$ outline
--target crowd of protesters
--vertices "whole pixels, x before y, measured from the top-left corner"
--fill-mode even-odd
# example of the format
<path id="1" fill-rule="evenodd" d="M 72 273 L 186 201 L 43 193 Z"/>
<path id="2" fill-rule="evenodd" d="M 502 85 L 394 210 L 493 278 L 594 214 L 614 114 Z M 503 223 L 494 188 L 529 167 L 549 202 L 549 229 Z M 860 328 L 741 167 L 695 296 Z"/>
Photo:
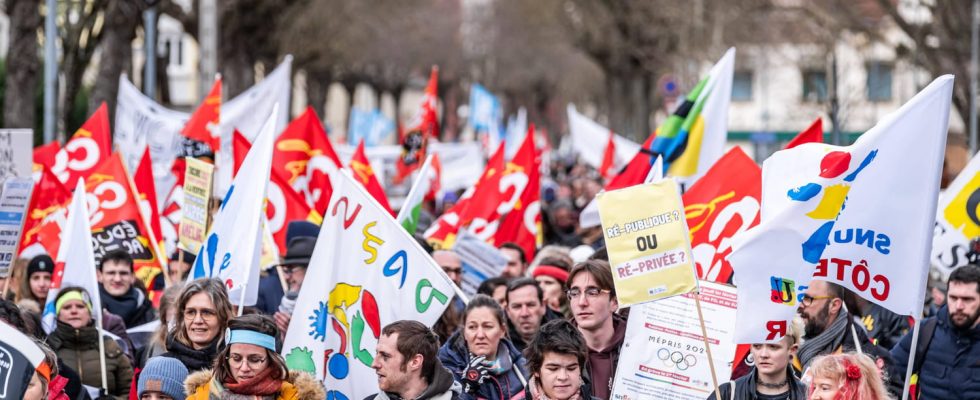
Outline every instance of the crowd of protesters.
<path id="1" fill-rule="evenodd" d="M 289 369 L 280 353 L 295 303 L 310 263 L 319 228 L 314 224 L 297 220 L 288 224 L 287 249 L 280 264 L 262 273 L 258 303 L 237 316 L 221 281 L 205 279 L 185 281 L 195 255 L 173 253 L 168 287 L 158 278 L 150 286 L 163 295 L 153 301 L 133 270 L 133 261 L 126 252 L 109 252 L 98 261 L 98 293 L 75 287 L 63 287 L 54 298 L 55 330 L 45 334 L 41 319 L 51 284 L 54 261 L 46 254 L 15 263 L 6 299 L 0 300 L 0 319 L 35 338 L 45 353 L 45 368 L 32 376 L 27 399 L 224 399 L 228 398 L 325 399 L 326 389 L 312 376 Z M 602 188 L 595 172 L 576 164 L 565 166 L 556 160 L 542 184 L 544 246 L 530 259 L 520 245 L 504 243 L 497 246 L 508 263 L 498 276 L 485 280 L 467 304 L 456 298 L 433 328 L 408 320 L 392 322 L 382 329 L 372 366 L 377 372 L 380 391 L 370 399 L 609 399 L 627 329 L 628 310 L 620 308 L 600 228 L 580 229 L 577 215 Z M 719 373 L 721 399 L 845 399 L 876 400 L 901 396 L 909 357 L 913 356 L 919 399 L 980 399 L 980 266 L 970 265 L 955 270 L 947 280 L 934 279 L 929 289 L 921 332 L 913 355 L 910 320 L 864 301 L 839 285 L 815 280 L 801 297 L 798 319 L 779 343 L 753 344 L 746 360 L 738 360 L 733 374 Z M 464 271 L 460 257 L 450 249 L 433 249 L 424 244 L 443 271 L 459 285 Z M 452 205 L 452 196 L 437 205 L 429 204 L 427 220 Z"/>

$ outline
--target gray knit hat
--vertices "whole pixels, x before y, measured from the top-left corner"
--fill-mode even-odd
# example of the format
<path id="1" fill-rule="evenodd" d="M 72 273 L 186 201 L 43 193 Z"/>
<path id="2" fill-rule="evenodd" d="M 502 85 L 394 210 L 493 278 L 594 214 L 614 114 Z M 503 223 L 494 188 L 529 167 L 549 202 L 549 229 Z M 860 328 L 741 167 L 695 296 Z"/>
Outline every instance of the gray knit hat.
<path id="1" fill-rule="evenodd" d="M 144 368 L 140 371 L 137 388 L 137 397 L 142 396 L 146 392 L 160 392 L 171 397 L 175 400 L 186 400 L 183 382 L 187 378 L 188 372 L 187 368 L 178 360 L 174 358 L 157 356 L 149 359 Z"/>

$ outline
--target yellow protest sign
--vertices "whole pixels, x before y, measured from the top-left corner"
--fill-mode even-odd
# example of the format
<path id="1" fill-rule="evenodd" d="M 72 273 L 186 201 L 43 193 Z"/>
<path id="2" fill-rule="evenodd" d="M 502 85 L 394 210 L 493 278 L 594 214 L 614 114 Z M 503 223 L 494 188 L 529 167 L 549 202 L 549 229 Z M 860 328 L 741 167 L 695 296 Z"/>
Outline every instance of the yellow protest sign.
<path id="1" fill-rule="evenodd" d="M 698 286 L 692 261 L 689 235 L 684 209 L 676 182 L 672 179 L 666 179 L 659 182 L 631 187 L 598 194 L 597 199 L 600 217 L 619 303 L 623 307 L 660 299 L 697 290 Z"/>
<path id="2" fill-rule="evenodd" d="M 178 235 L 180 247 L 192 253 L 198 252 L 208 232 L 210 217 L 209 203 L 212 191 L 214 169 L 213 165 L 197 159 L 188 157 L 186 161 L 186 165 L 184 177 L 182 215 Z"/>

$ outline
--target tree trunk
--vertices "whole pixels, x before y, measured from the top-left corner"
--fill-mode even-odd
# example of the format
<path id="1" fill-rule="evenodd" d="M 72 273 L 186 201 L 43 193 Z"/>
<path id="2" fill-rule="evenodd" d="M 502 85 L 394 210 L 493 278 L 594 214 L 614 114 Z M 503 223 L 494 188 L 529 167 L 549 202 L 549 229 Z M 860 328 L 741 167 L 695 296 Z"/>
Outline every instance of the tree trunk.
<path id="1" fill-rule="evenodd" d="M 652 75 L 638 68 L 623 68 L 612 73 L 607 70 L 606 77 L 607 99 L 608 103 L 609 127 L 616 133 L 635 140 L 643 140 L 650 132 L 649 118 L 651 101 Z"/>
<path id="2" fill-rule="evenodd" d="M 307 90 L 308 104 L 314 108 L 318 116 L 322 116 L 325 115 L 325 106 L 327 93 L 331 80 L 328 73 L 316 72 L 307 70 Z"/>
<path id="3" fill-rule="evenodd" d="M 442 122 L 440 126 L 442 139 L 441 140 L 448 142 L 453 142 L 457 140 L 458 132 L 458 116 L 456 112 L 459 104 L 459 99 L 460 89 L 458 84 L 454 82 L 446 85 L 445 97 L 444 98 Z"/>
<path id="4" fill-rule="evenodd" d="M 67 57 L 63 59 L 62 70 L 65 88 L 64 94 L 62 98 L 62 104 L 59 110 L 61 125 L 57 131 L 57 137 L 63 142 L 70 138 L 77 126 L 74 126 L 72 119 L 76 99 L 82 87 L 82 80 L 87 61 L 83 62 L 77 57 Z"/>
<path id="5" fill-rule="evenodd" d="M 225 46 L 219 46 L 219 69 L 222 75 L 222 91 L 225 99 L 231 99 L 243 92 L 253 85 L 255 80 L 254 65 L 243 51 L 235 46 L 227 43 Z"/>
<path id="6" fill-rule="evenodd" d="M 132 57 L 132 43 L 136 36 L 136 29 L 141 23 L 144 2 L 140 2 L 128 0 L 113 0 L 108 4 L 105 14 L 105 23 L 101 45 L 102 52 L 98 68 L 98 73 L 89 104 L 89 113 L 93 112 L 103 101 L 107 104 L 110 116 L 110 121 L 114 120 L 115 102 L 117 97 L 119 78 L 122 73 L 130 68 Z"/>
<path id="7" fill-rule="evenodd" d="M 4 128 L 35 128 L 35 95 L 37 87 L 37 79 L 41 64 L 38 55 L 38 33 L 43 21 L 40 14 L 40 0 L 7 0 L 6 5 L 10 20 L 9 35 L 10 43 L 7 56 L 6 86 L 4 95 L 3 116 Z"/>

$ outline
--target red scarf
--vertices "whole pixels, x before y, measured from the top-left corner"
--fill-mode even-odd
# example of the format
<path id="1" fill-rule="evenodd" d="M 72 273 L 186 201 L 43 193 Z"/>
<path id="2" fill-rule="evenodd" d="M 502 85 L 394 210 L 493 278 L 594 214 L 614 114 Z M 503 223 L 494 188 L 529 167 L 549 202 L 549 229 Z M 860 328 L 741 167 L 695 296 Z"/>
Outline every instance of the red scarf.
<path id="1" fill-rule="evenodd" d="M 238 383 L 231 375 L 221 385 L 227 390 L 233 393 L 242 395 L 267 396 L 277 394 L 282 386 L 283 380 L 278 378 L 279 372 L 275 366 L 270 365 L 253 378 Z M 276 374 L 277 378 L 272 378 L 273 374 Z"/>

